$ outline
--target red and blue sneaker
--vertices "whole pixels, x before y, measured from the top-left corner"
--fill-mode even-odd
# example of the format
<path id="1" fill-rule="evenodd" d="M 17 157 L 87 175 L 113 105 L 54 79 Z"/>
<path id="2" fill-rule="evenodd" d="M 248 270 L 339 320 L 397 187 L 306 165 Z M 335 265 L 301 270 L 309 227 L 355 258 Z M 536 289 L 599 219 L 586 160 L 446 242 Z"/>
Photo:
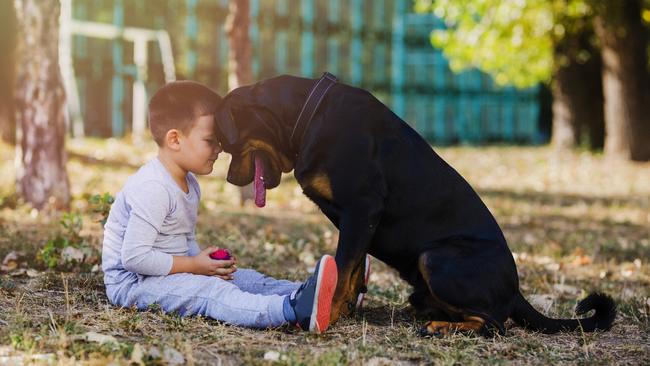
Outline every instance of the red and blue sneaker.
<path id="1" fill-rule="evenodd" d="M 328 328 L 330 320 L 331 308 L 333 297 L 336 289 L 338 276 L 336 263 L 333 257 L 329 255 L 324 255 L 319 261 L 316 266 L 314 272 L 298 289 L 294 297 L 290 302 L 296 316 L 296 324 L 303 330 L 307 330 L 314 333 L 322 333 Z"/>

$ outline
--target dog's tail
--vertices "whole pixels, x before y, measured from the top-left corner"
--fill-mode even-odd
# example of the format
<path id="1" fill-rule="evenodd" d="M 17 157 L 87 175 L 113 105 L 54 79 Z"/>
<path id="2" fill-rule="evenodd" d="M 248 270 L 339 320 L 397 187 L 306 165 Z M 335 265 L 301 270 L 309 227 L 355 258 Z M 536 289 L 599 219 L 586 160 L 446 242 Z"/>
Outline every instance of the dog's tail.
<path id="1" fill-rule="evenodd" d="M 566 331 L 572 331 L 581 328 L 586 332 L 592 332 L 596 330 L 610 330 L 616 315 L 616 307 L 612 298 L 606 294 L 598 293 L 592 293 L 578 303 L 575 310 L 577 315 L 583 315 L 594 309 L 595 313 L 590 317 L 578 319 L 555 319 L 547 317 L 539 312 L 519 293 L 514 302 L 511 317 L 517 324 L 526 328 L 548 334 Z"/>

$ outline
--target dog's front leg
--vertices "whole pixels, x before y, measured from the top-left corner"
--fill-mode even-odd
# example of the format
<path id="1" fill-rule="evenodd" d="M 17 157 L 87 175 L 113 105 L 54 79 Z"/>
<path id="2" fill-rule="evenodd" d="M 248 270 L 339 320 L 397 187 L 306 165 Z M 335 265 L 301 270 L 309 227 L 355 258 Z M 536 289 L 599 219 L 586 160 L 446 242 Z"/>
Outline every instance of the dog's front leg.
<path id="1" fill-rule="evenodd" d="M 349 315 L 354 309 L 358 295 L 363 286 L 364 266 L 365 257 L 380 219 L 381 208 L 376 205 L 368 205 L 364 206 L 357 206 L 353 209 L 344 209 L 340 217 L 339 226 L 340 233 L 336 255 L 336 261 L 338 269 L 338 282 L 332 306 L 331 321 L 335 321 L 342 315 Z"/>

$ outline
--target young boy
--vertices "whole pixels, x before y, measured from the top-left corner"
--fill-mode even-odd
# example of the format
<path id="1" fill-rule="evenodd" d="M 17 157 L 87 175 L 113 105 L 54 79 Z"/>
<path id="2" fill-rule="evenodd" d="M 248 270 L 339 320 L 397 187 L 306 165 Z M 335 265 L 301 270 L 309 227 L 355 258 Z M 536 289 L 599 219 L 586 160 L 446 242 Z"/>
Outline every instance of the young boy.
<path id="1" fill-rule="evenodd" d="M 214 162 L 222 150 L 214 135 L 214 111 L 221 98 L 206 86 L 190 81 L 180 81 L 167 84 L 156 92 L 149 103 L 149 121 L 151 132 L 158 146 L 158 156 L 140 168 L 117 194 L 106 224 L 103 244 L 102 265 L 107 296 L 113 304 L 125 307 L 135 306 L 142 310 L 155 303 L 167 312 L 177 311 L 182 315 L 200 315 L 213 318 L 230 324 L 258 328 L 276 327 L 286 323 L 297 324 L 301 329 L 319 333 L 328 329 L 331 304 L 337 280 L 337 271 L 334 259 L 327 254 L 319 260 L 313 275 L 302 284 L 270 278 L 250 269 L 237 269 L 235 260 L 214 260 L 208 255 L 218 248 L 210 247 L 201 251 L 195 239 L 195 227 L 201 190 L 194 175 L 204 175 L 212 172 Z"/>

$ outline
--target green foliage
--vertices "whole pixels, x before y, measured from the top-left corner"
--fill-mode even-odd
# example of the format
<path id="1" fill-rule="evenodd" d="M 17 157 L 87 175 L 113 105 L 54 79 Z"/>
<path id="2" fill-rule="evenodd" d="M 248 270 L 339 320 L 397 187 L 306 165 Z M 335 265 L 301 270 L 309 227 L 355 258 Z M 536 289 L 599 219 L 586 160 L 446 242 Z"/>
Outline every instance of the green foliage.
<path id="1" fill-rule="evenodd" d="M 77 242 L 82 240 L 79 234 L 83 226 L 83 220 L 80 214 L 76 213 L 64 213 L 63 217 L 60 221 L 60 225 L 62 226 L 65 231 L 66 236 L 72 241 Z"/>
<path id="2" fill-rule="evenodd" d="M 97 250 L 91 246 L 87 239 L 81 236 L 80 232 L 83 226 L 83 220 L 80 214 L 76 213 L 65 213 L 59 223 L 63 229 L 61 233 L 55 237 L 48 240 L 38 254 L 37 260 L 45 265 L 48 269 L 69 270 L 89 270 L 88 266 L 94 264 L 98 259 Z"/>
<path id="3" fill-rule="evenodd" d="M 432 11 L 434 15 L 444 20 L 447 29 L 436 29 L 431 34 L 431 42 L 436 47 L 441 48 L 450 62 L 450 67 L 456 72 L 467 68 L 476 67 L 493 76 L 498 85 L 513 84 L 518 87 L 527 87 L 550 80 L 554 65 L 554 45 L 570 33 L 577 32 L 591 24 L 589 20 L 593 13 L 589 0 L 529 0 L 511 1 L 489 0 L 416 0 L 416 11 L 423 12 Z"/>
<path id="4" fill-rule="evenodd" d="M 60 261 L 61 253 L 64 248 L 70 245 L 68 240 L 61 237 L 56 237 L 56 238 L 48 240 L 44 247 L 41 250 L 39 254 L 39 258 L 48 268 L 52 269 L 56 268 Z"/>
<path id="5" fill-rule="evenodd" d="M 97 216 L 96 221 L 100 223 L 103 227 L 105 225 L 110 211 L 111 206 L 114 201 L 114 197 L 110 193 L 106 192 L 102 194 L 96 194 L 90 197 L 88 200 L 90 206 L 90 210 L 93 214 Z"/>

